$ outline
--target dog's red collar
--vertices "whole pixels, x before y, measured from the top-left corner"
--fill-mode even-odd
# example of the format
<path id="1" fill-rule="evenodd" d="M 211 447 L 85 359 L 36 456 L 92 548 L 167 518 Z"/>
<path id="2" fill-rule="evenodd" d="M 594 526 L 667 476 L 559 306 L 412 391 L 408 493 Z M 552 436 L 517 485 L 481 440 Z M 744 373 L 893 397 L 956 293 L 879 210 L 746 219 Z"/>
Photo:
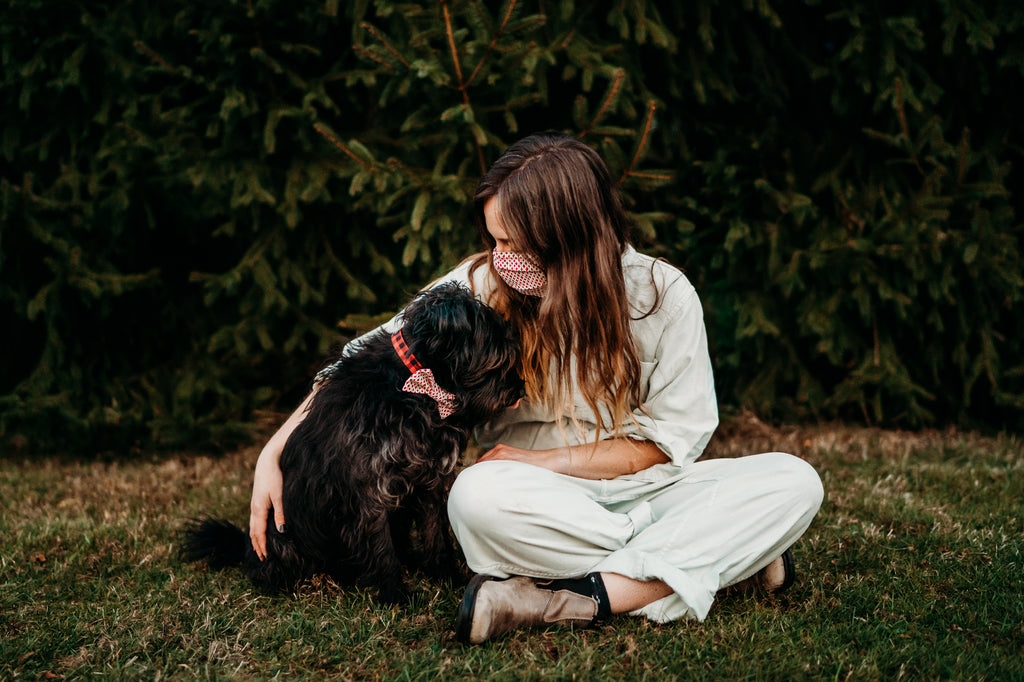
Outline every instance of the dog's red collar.
<path id="1" fill-rule="evenodd" d="M 411 351 L 405 341 L 401 331 L 391 334 L 392 344 L 398 356 L 409 370 L 411 375 L 403 386 L 403 391 L 427 395 L 434 399 L 437 403 L 439 412 L 442 419 L 447 418 L 456 410 L 456 400 L 455 395 L 441 388 L 436 382 L 430 369 L 424 369 Z"/>
<path id="2" fill-rule="evenodd" d="M 415 357 L 404 340 L 401 330 L 391 334 L 391 340 L 394 348 L 399 357 L 412 374 L 422 369 L 422 366 Z"/>

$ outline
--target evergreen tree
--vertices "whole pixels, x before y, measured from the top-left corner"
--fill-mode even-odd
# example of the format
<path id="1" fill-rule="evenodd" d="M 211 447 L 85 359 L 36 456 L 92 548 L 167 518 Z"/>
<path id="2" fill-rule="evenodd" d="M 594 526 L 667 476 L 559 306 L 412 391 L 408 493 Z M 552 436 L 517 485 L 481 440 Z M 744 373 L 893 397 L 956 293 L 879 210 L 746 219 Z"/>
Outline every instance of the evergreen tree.
<path id="1" fill-rule="evenodd" d="M 1020 115 L 1007 102 L 1024 80 L 1023 12 L 1012 2 L 817 3 L 617 0 L 599 5 L 534 0 L 409 2 L 238 0 L 212 4 L 89 2 L 26 0 L 0 10 L 0 309 L 7 324 L 0 367 L 0 442 L 8 446 L 126 449 L 133 446 L 230 445 L 245 437 L 259 409 L 292 410 L 318 364 L 339 342 L 397 309 L 420 286 L 478 248 L 469 201 L 482 170 L 515 138 L 552 128 L 577 134 L 608 159 L 638 226 L 638 246 L 684 267 L 704 300 L 721 400 L 776 419 L 842 418 L 909 427 L 943 423 L 1017 429 L 1024 425 L 1024 369 L 1019 312 L 1024 289 L 1019 198 Z"/>

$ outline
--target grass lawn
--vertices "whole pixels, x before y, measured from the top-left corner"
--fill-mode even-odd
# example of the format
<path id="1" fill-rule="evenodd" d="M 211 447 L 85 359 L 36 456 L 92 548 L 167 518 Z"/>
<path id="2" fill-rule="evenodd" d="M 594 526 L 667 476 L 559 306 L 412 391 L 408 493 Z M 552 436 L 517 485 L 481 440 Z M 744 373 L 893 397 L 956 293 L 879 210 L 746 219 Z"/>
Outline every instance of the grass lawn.
<path id="1" fill-rule="evenodd" d="M 456 643 L 452 625 L 464 583 L 440 584 L 413 575 L 414 601 L 402 609 L 377 606 L 364 591 L 329 585 L 309 586 L 292 596 L 266 597 L 251 589 L 239 572 L 212 573 L 177 561 L 174 535 L 187 518 L 206 511 L 245 523 L 255 448 L 217 457 L 196 454 L 89 461 L 10 456 L 0 461 L 0 679 L 321 679 L 765 679 L 889 680 L 893 679 L 1024 680 L 1024 439 L 1018 436 L 985 437 L 952 431 L 912 433 L 828 426 L 772 429 L 746 416 L 723 426 L 707 455 L 732 456 L 774 449 L 807 457 L 822 475 L 827 495 L 820 514 L 795 549 L 799 582 L 780 599 L 729 595 L 718 600 L 706 621 L 656 625 L 623 616 L 593 629 L 519 632 L 478 648 Z"/>

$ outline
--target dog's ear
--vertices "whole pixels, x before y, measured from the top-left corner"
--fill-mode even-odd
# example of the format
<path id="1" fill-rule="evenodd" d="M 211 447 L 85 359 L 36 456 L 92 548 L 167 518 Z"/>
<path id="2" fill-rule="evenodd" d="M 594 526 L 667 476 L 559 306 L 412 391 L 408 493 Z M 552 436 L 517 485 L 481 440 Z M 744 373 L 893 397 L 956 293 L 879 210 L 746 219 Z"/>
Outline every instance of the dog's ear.
<path id="1" fill-rule="evenodd" d="M 404 335 L 412 351 L 422 363 L 436 372 L 430 361 L 441 361 L 457 352 L 463 352 L 473 332 L 477 310 L 480 306 L 466 286 L 456 282 L 449 282 L 420 293 L 407 308 L 404 314 Z"/>
<path id="2" fill-rule="evenodd" d="M 420 294 L 406 310 L 403 331 L 407 344 L 422 364 L 431 369 L 440 386 L 457 394 L 471 388 L 482 380 L 485 372 L 503 364 L 494 354 L 510 353 L 517 356 L 519 347 L 511 341 L 508 326 L 495 311 L 476 299 L 466 286 L 454 282 L 440 285 Z"/>

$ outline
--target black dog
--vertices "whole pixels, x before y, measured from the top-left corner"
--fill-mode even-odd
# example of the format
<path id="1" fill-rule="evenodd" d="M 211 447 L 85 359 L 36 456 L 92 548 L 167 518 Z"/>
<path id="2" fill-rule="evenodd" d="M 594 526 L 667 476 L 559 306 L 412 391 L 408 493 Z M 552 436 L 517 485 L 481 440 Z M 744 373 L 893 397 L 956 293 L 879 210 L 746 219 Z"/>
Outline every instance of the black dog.
<path id="1" fill-rule="evenodd" d="M 401 570 L 402 563 L 441 576 L 456 566 L 445 513 L 445 498 L 471 429 L 516 403 L 523 394 L 518 343 L 505 321 L 492 309 L 473 298 L 467 287 L 453 283 L 438 286 L 417 296 L 403 314 L 401 331 L 393 335 L 380 331 L 367 338 L 358 349 L 317 375 L 322 380 L 306 415 L 287 440 L 280 461 L 284 482 L 283 501 L 287 524 L 286 533 L 278 533 L 271 513 L 267 519 L 267 559 L 259 561 L 245 532 L 228 522 L 209 518 L 196 521 L 186 530 L 180 549 L 185 561 L 205 560 L 214 569 L 242 563 L 253 583 L 272 592 L 291 589 L 306 579 L 323 574 L 342 584 L 360 583 L 378 588 L 381 600 L 396 604 L 406 599 Z M 421 549 L 418 560 L 412 550 L 413 525 L 417 528 Z"/>

